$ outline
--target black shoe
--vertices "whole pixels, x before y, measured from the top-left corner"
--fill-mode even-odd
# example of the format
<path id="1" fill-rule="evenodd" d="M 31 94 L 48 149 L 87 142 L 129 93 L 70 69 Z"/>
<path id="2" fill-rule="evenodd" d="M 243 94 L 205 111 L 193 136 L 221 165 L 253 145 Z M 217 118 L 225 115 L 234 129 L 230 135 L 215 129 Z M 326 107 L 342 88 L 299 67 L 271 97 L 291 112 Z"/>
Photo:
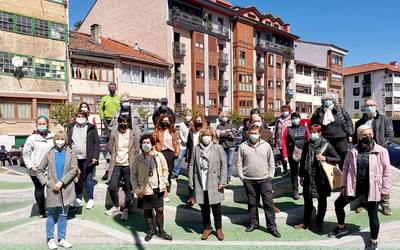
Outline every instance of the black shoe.
<path id="1" fill-rule="evenodd" d="M 324 228 L 322 224 L 321 225 L 317 224 L 315 228 L 316 233 L 320 234 L 324 232 Z"/>
<path id="2" fill-rule="evenodd" d="M 346 227 L 345 227 L 341 229 L 337 226 L 336 226 L 334 230 L 330 233 L 329 232 L 328 237 L 333 238 L 339 238 L 348 234 L 348 231 Z"/>
<path id="3" fill-rule="evenodd" d="M 259 226 L 255 225 L 251 225 L 247 227 L 245 231 L 247 232 L 251 232 L 257 229 L 259 229 Z"/>
<path id="4" fill-rule="evenodd" d="M 150 241 L 154 235 L 154 231 L 151 231 L 147 233 L 145 237 L 145 241 Z"/>
<path id="5" fill-rule="evenodd" d="M 158 233 L 157 237 L 158 236 L 160 238 L 170 241 L 172 241 L 172 237 L 169 235 L 164 231 L 165 232 Z"/>
<path id="6" fill-rule="evenodd" d="M 179 177 L 177 175 L 173 175 L 172 174 L 171 179 L 177 179 Z"/>
<path id="7" fill-rule="evenodd" d="M 378 248 L 378 244 L 379 243 L 375 242 L 370 241 L 369 245 L 365 247 L 365 250 L 377 250 Z"/>
<path id="8" fill-rule="evenodd" d="M 106 171 L 104 175 L 103 175 L 101 179 L 104 181 L 106 181 L 108 178 L 108 171 Z"/>
<path id="9" fill-rule="evenodd" d="M 276 228 L 270 228 L 272 229 L 268 229 L 268 233 L 269 233 L 273 236 L 277 238 L 281 238 L 281 235 Z"/>

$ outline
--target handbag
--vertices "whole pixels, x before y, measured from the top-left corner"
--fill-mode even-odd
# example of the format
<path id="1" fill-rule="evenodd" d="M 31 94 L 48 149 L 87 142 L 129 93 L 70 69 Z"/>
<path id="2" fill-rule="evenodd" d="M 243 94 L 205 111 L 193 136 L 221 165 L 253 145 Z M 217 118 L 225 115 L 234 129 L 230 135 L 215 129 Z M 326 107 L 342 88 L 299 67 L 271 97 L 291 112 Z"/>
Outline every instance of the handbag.
<path id="1" fill-rule="evenodd" d="M 296 146 L 295 145 L 294 150 L 292 155 L 292 159 L 296 162 L 299 162 L 301 158 L 302 153 L 302 149 L 301 149 Z"/>
<path id="2" fill-rule="evenodd" d="M 341 180 L 342 174 L 342 172 L 337 165 L 333 165 L 328 163 L 325 161 L 320 161 L 320 163 L 330 184 L 331 190 L 333 190 L 342 186 Z M 328 145 L 328 143 L 326 143 L 323 147 L 320 153 L 321 154 L 325 151 Z"/>

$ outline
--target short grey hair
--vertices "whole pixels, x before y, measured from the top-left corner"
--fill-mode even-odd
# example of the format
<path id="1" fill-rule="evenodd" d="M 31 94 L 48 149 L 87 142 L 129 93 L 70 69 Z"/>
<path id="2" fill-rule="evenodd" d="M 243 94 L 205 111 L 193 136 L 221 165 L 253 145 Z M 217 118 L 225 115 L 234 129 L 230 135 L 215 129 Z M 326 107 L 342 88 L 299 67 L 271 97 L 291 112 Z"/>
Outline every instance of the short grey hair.
<path id="1" fill-rule="evenodd" d="M 329 92 L 325 94 L 321 97 L 321 101 L 322 103 L 327 100 L 332 100 L 335 105 L 337 102 L 337 95 L 333 93 L 329 93 Z"/>
<path id="2" fill-rule="evenodd" d="M 219 118 L 220 121 L 224 116 L 226 116 L 228 117 L 228 120 L 230 120 L 229 113 L 226 111 L 224 111 L 220 113 L 218 118 Z"/>
<path id="3" fill-rule="evenodd" d="M 365 124 L 360 126 L 359 126 L 357 130 L 357 138 L 360 139 L 361 139 L 361 135 L 363 132 L 363 131 L 367 130 L 371 130 L 373 134 L 373 130 L 371 126 Z"/>

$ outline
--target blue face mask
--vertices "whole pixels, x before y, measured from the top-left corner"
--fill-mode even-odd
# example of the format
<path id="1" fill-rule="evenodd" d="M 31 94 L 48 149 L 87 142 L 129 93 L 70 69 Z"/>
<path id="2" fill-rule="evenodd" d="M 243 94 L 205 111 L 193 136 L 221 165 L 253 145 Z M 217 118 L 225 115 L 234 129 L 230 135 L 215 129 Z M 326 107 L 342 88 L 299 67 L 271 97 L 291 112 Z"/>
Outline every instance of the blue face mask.
<path id="1" fill-rule="evenodd" d="M 318 140 L 319 138 L 319 137 L 318 133 L 311 133 L 310 136 L 310 140 L 314 142 Z"/>
<path id="2" fill-rule="evenodd" d="M 366 106 L 365 111 L 370 114 L 375 114 L 376 112 L 376 107 L 374 106 Z"/>
<path id="3" fill-rule="evenodd" d="M 162 108 L 160 109 L 167 110 L 168 106 L 164 104 L 162 104 L 161 107 Z"/>
<path id="4" fill-rule="evenodd" d="M 250 142 L 254 142 L 258 140 L 259 136 L 260 135 L 251 134 L 249 137 Z"/>
<path id="5" fill-rule="evenodd" d="M 333 101 L 331 100 L 328 100 L 324 101 L 324 106 L 326 107 L 330 107 L 333 103 Z"/>
<path id="6" fill-rule="evenodd" d="M 43 133 L 47 132 L 48 128 L 48 126 L 46 125 L 41 125 L 37 127 L 37 131 L 41 133 Z"/>
<path id="7" fill-rule="evenodd" d="M 300 119 L 296 118 L 294 119 L 292 119 L 292 125 L 295 125 L 296 126 L 300 124 Z"/>
<path id="8" fill-rule="evenodd" d="M 285 111 L 281 114 L 285 117 L 287 117 L 289 114 L 289 112 L 287 111 Z"/>

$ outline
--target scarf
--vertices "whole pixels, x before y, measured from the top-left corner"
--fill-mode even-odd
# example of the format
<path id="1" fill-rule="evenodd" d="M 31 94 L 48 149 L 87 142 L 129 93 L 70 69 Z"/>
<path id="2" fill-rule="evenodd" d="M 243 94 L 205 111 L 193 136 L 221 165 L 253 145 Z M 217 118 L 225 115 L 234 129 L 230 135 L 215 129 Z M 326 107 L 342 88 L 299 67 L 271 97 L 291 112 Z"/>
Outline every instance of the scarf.
<path id="1" fill-rule="evenodd" d="M 45 132 L 39 132 L 38 130 L 34 130 L 32 134 L 36 134 L 40 135 L 43 139 L 46 139 L 48 134 L 51 132 L 48 130 Z"/>
<path id="2" fill-rule="evenodd" d="M 212 149 L 213 143 L 211 142 L 206 146 L 201 143 L 199 145 L 201 150 L 200 155 L 200 170 L 205 171 L 207 171 L 209 167 L 210 153 L 211 147 Z"/>
<path id="3" fill-rule="evenodd" d="M 321 137 L 317 141 L 313 143 L 312 144 L 311 140 L 308 146 L 308 153 L 306 157 L 305 165 L 305 169 L 307 173 L 311 174 L 311 170 L 314 162 L 315 156 L 319 154 L 323 145 L 324 145 L 329 142 L 325 139 Z"/>
<path id="4" fill-rule="evenodd" d="M 324 116 L 322 124 L 326 126 L 334 121 L 334 117 L 332 113 L 333 107 L 334 109 L 334 104 L 332 104 L 332 105 L 328 107 L 324 107 Z"/>

